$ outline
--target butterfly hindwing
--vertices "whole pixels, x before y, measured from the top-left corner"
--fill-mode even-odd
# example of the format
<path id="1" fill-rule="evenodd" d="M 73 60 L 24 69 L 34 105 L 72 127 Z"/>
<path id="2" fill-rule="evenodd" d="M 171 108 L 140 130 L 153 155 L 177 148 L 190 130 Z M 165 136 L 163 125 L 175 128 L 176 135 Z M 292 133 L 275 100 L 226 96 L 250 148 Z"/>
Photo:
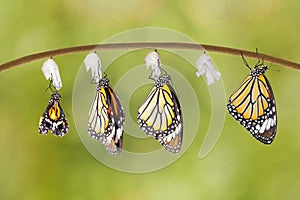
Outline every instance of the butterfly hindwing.
<path id="1" fill-rule="evenodd" d="M 94 139 L 102 142 L 105 146 L 108 152 L 112 155 L 116 155 L 121 153 L 123 140 L 124 122 L 125 117 L 124 110 L 122 106 L 119 98 L 109 85 L 109 79 L 105 78 L 101 79 L 97 86 L 96 94 L 89 113 L 88 130 L 90 137 Z"/>
<path id="2" fill-rule="evenodd" d="M 171 85 L 168 85 L 168 86 L 170 90 L 172 99 L 171 99 L 174 104 L 173 108 L 174 114 L 173 124 L 170 127 L 170 134 L 168 134 L 164 136 L 160 135 L 156 135 L 155 137 L 164 147 L 164 148 L 170 152 L 174 153 L 178 153 L 180 151 L 182 144 L 183 129 L 182 124 L 182 117 L 180 104 L 176 94 L 174 90 Z M 169 108 L 168 111 L 170 111 Z"/>
<path id="3" fill-rule="evenodd" d="M 277 123 L 276 106 L 275 100 L 271 86 L 268 80 L 264 74 L 268 67 L 264 65 L 260 68 L 256 67 L 252 69 L 250 75 L 246 77 L 246 78 L 239 88 L 230 96 L 229 101 L 227 106 L 230 114 L 256 138 L 256 139 L 265 144 L 271 144 L 273 141 L 276 134 L 277 127 Z"/>
<path id="4" fill-rule="evenodd" d="M 167 150 L 174 153 L 178 153 L 180 151 L 182 143 L 182 135 L 183 131 L 182 122 L 182 117 L 180 104 L 177 96 L 174 90 L 170 84 L 170 76 L 161 76 L 155 81 L 155 85 L 143 103 L 138 110 L 138 122 L 141 128 L 147 135 L 151 135 L 161 143 L 164 147 Z"/>
<path id="5" fill-rule="evenodd" d="M 60 95 L 58 92 L 54 93 L 53 93 L 48 103 L 48 105 L 45 111 L 41 117 L 40 119 L 39 126 L 39 133 L 43 134 L 47 134 L 49 129 L 54 135 L 60 136 L 64 136 L 68 131 L 69 127 L 62 108 L 60 105 L 59 98 L 60 100 Z"/>

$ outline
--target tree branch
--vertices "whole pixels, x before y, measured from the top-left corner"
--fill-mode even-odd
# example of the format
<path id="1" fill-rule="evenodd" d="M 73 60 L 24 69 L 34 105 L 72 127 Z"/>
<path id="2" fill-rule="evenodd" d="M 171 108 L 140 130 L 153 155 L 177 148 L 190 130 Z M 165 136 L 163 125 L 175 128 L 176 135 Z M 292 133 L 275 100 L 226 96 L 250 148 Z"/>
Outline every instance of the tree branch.
<path id="1" fill-rule="evenodd" d="M 113 43 L 109 44 L 96 44 L 90 45 L 78 46 L 47 51 L 42 52 L 29 55 L 4 63 L 0 65 L 0 72 L 11 68 L 38 60 L 48 58 L 52 56 L 57 56 L 89 51 L 98 50 L 100 51 L 107 50 L 146 49 L 171 49 L 194 50 L 201 51 L 205 50 L 208 52 L 215 52 L 233 55 L 240 56 L 242 52 L 244 57 L 255 58 L 259 57 L 264 59 L 265 61 L 295 69 L 300 70 L 300 64 L 279 58 L 265 54 L 248 51 L 244 50 L 218 46 L 202 44 L 184 43 Z"/>

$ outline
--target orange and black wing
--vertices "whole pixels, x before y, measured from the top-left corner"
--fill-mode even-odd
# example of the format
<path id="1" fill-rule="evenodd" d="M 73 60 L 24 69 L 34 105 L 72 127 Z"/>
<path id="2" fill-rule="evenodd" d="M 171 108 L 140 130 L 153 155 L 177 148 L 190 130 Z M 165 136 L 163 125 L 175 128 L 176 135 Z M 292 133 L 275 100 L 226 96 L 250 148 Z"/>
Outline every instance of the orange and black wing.
<path id="1" fill-rule="evenodd" d="M 244 81 L 241 85 L 230 97 L 227 107 L 230 114 L 253 135 L 256 139 L 265 144 L 271 144 L 276 134 L 277 126 L 276 104 L 271 86 L 265 75 L 263 74 L 254 75 L 250 74 Z"/>
<path id="2" fill-rule="evenodd" d="M 92 104 L 89 114 L 88 128 L 88 132 L 91 138 L 102 142 L 105 146 L 108 152 L 112 155 L 116 155 L 122 152 L 122 147 L 123 141 L 124 121 L 125 117 L 124 110 L 122 106 L 119 98 L 109 85 L 99 85 L 97 88 L 96 95 Z"/>
<path id="3" fill-rule="evenodd" d="M 180 105 L 176 94 L 174 90 L 171 85 L 167 84 L 160 85 L 155 85 L 143 103 L 138 110 L 138 122 L 141 128 L 147 135 L 151 135 L 161 143 L 165 149 L 173 153 L 177 153 L 180 151 L 182 143 L 183 126 L 182 125 L 182 117 Z"/>
<path id="4" fill-rule="evenodd" d="M 54 135 L 60 136 L 64 136 L 68 131 L 69 127 L 62 108 L 60 105 L 59 101 L 60 97 L 60 94 L 56 92 L 57 93 L 52 94 L 52 95 L 48 103 L 48 105 L 44 113 L 43 114 L 40 118 L 39 127 L 39 133 L 43 134 L 47 134 L 49 129 Z"/>

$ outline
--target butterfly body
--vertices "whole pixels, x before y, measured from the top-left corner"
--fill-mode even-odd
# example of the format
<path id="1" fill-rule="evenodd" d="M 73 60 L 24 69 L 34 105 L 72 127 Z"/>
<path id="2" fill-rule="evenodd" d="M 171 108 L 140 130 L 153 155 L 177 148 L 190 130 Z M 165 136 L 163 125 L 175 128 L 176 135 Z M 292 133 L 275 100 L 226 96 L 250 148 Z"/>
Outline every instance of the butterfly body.
<path id="1" fill-rule="evenodd" d="M 54 135 L 60 136 L 64 136 L 68 131 L 69 127 L 62 108 L 60 105 L 59 101 L 61 96 L 58 92 L 54 92 L 56 93 L 53 93 L 48 103 L 48 105 L 45 111 L 41 117 L 40 119 L 39 126 L 39 133 L 43 134 L 47 134 L 49 129 Z"/>
<path id="2" fill-rule="evenodd" d="M 180 151 L 182 143 L 182 136 L 183 130 L 181 109 L 179 101 L 175 91 L 170 84 L 171 80 L 170 76 L 168 74 L 159 76 L 155 81 L 155 84 L 151 91 L 148 95 L 146 99 L 143 103 L 138 110 L 138 122 L 142 130 L 148 135 L 152 136 L 162 144 L 165 149 L 173 153 L 177 153 Z"/>
<path id="3" fill-rule="evenodd" d="M 256 139 L 265 144 L 271 144 L 273 141 L 276 134 L 277 127 L 277 123 L 276 104 L 273 92 L 270 84 L 266 76 L 264 75 L 267 69 L 268 69 L 266 65 L 258 64 L 251 70 L 250 75 L 248 75 L 238 89 L 230 96 L 229 101 L 227 107 L 230 114 L 256 138 Z"/>
<path id="4" fill-rule="evenodd" d="M 121 153 L 123 141 L 124 121 L 125 117 L 125 113 L 118 96 L 112 89 L 109 84 L 109 79 L 104 78 L 99 81 L 97 85 L 96 94 L 89 113 L 88 130 L 90 137 L 94 139 L 102 142 L 105 146 L 108 152 L 112 155 L 116 155 Z"/>

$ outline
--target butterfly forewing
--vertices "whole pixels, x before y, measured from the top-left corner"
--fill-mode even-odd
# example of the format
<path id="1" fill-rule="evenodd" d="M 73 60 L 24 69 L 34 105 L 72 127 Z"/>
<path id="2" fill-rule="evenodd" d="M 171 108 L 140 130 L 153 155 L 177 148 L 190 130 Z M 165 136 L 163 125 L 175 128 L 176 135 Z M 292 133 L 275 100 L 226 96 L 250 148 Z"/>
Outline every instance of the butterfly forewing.
<path id="1" fill-rule="evenodd" d="M 88 123 L 89 127 L 88 131 L 91 137 L 94 139 L 102 141 L 103 140 L 109 135 L 108 130 L 107 132 L 109 125 L 111 128 L 112 124 L 110 121 L 107 110 L 108 110 L 108 105 L 106 100 L 104 97 L 104 93 L 105 91 L 102 87 L 101 89 L 96 91 L 96 94 L 89 113 L 89 119 Z"/>
<path id="2" fill-rule="evenodd" d="M 276 134 L 277 125 L 276 106 L 274 97 L 271 86 L 269 82 L 264 74 L 267 68 L 265 65 L 261 68 L 254 68 L 241 85 L 230 97 L 227 107 L 230 114 L 253 135 L 256 139 L 265 144 L 271 144 Z"/>

